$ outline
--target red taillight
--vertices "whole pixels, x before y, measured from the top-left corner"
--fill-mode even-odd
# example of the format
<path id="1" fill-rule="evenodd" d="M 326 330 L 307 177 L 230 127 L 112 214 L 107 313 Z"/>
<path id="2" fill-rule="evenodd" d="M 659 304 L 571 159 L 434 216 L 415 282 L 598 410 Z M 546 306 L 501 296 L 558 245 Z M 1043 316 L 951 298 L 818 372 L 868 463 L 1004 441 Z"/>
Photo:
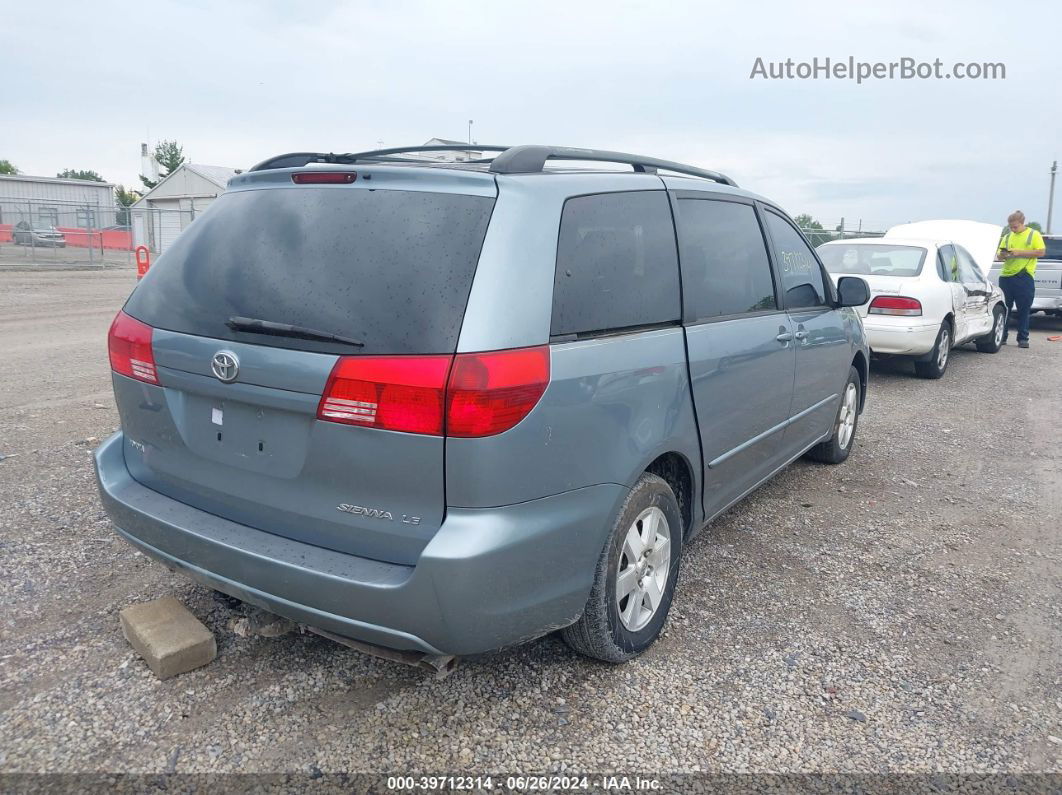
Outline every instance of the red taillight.
<path id="1" fill-rule="evenodd" d="M 120 311 L 111 324 L 108 335 L 108 348 L 111 367 L 117 373 L 152 384 L 158 384 L 156 369 L 152 348 L 153 328 Z"/>
<path id="2" fill-rule="evenodd" d="M 319 405 L 318 419 L 397 431 L 441 435 L 443 430 L 444 393 L 451 362 L 451 356 L 433 356 L 380 357 L 374 356 L 340 358 L 334 367 Z"/>
<path id="3" fill-rule="evenodd" d="M 349 184 L 354 182 L 357 177 L 357 173 L 348 171 L 340 172 L 310 171 L 312 172 L 296 172 L 291 175 L 292 181 L 296 184 Z"/>
<path id="4" fill-rule="evenodd" d="M 548 345 L 534 348 L 474 354 L 459 354 L 455 358 L 447 390 L 447 435 L 458 437 L 479 437 L 501 433 L 515 426 L 532 410 L 548 386 L 550 374 L 550 355 Z"/>
<path id="5" fill-rule="evenodd" d="M 919 301 L 910 297 L 890 296 L 878 296 L 871 302 L 867 313 L 874 314 L 908 316 L 920 316 L 922 312 L 922 307 Z"/>
<path id="6" fill-rule="evenodd" d="M 525 417 L 538 402 L 549 383 L 549 347 L 485 353 L 432 356 L 353 356 L 340 358 L 334 367 L 319 405 L 318 419 L 403 432 L 464 437 L 485 436 L 500 433 L 513 427 Z"/>

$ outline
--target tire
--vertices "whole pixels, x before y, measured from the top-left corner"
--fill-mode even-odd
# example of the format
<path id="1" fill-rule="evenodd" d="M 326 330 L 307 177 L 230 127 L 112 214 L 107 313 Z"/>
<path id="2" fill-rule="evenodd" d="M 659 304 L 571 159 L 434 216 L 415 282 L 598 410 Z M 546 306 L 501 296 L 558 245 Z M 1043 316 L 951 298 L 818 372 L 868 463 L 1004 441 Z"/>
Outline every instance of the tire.
<path id="1" fill-rule="evenodd" d="M 952 340 L 950 324 L 945 320 L 939 331 L 929 359 L 925 361 L 915 361 L 915 371 L 918 376 L 928 379 L 940 379 L 946 371 L 950 356 Z"/>
<path id="2" fill-rule="evenodd" d="M 624 662 L 640 654 L 656 640 L 663 628 L 674 594 L 682 548 L 683 526 L 678 502 L 669 484 L 657 475 L 645 473 L 639 479 L 624 502 L 596 566 L 594 582 L 582 615 L 576 623 L 561 630 L 562 639 L 575 651 L 588 657 L 611 663 Z M 644 541 L 644 534 L 655 531 L 657 557 L 640 545 Z M 619 597 L 618 586 L 634 586 L 625 597 Z M 659 594 L 655 609 L 648 610 L 653 592 Z M 666 550 L 661 547 L 661 535 L 666 535 Z M 649 552 L 648 557 L 637 557 L 637 551 Z M 665 561 L 668 568 L 664 573 L 659 570 Z M 621 565 L 624 583 L 620 581 Z"/>
<path id="3" fill-rule="evenodd" d="M 1002 346 L 1002 339 L 1006 330 L 1006 321 L 1005 312 L 1002 305 L 997 305 L 993 311 L 993 322 L 992 327 L 989 333 L 975 340 L 976 349 L 980 352 L 993 354 L 998 352 Z"/>
<path id="4" fill-rule="evenodd" d="M 853 365 L 850 369 L 830 438 L 811 448 L 806 454 L 808 458 L 821 463 L 832 464 L 842 464 L 848 457 L 854 444 L 855 435 L 858 424 L 861 393 L 861 383 L 857 369 Z"/>

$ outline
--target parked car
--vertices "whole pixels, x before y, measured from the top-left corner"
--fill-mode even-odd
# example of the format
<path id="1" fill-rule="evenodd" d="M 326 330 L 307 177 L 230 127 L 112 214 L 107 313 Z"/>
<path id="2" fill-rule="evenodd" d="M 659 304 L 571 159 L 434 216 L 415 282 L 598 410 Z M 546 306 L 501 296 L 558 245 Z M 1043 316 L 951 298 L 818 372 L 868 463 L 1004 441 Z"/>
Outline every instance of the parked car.
<path id="1" fill-rule="evenodd" d="M 57 247 L 62 248 L 66 246 L 66 237 L 53 226 L 32 226 L 28 221 L 18 221 L 12 229 L 13 240 L 17 245 L 44 247 Z"/>
<path id="2" fill-rule="evenodd" d="M 912 359 L 917 375 L 937 380 L 945 373 L 953 346 L 973 342 L 979 351 L 993 353 L 999 351 L 1007 317 L 1000 289 L 987 279 L 978 262 L 991 263 L 998 236 L 998 226 L 964 221 L 940 221 L 909 224 L 891 228 L 883 238 L 862 238 L 832 241 L 818 246 L 818 252 L 829 272 L 836 278 L 852 275 L 862 276 L 870 286 L 871 300 L 859 309 L 873 355 Z"/>
<path id="3" fill-rule="evenodd" d="M 501 149 L 491 162 L 468 165 L 397 161 L 404 149 L 350 155 L 281 155 L 243 174 L 147 273 L 111 326 L 108 347 L 122 429 L 98 448 L 95 458 L 102 499 L 120 534 L 144 552 L 205 585 L 336 636 L 437 657 L 483 652 L 560 630 L 573 649 L 617 663 L 641 652 L 659 635 L 671 604 L 683 546 L 707 522 L 804 453 L 836 464 L 848 458 L 864 401 L 869 353 L 855 307 L 869 298 L 860 278 L 830 282 L 812 248 L 777 204 L 738 188 L 724 175 L 655 159 L 589 150 L 525 146 Z M 614 161 L 634 166 L 634 172 L 549 169 L 553 160 Z"/>
<path id="4" fill-rule="evenodd" d="M 1038 260 L 1034 278 L 1036 290 L 1032 307 L 1033 312 L 1041 311 L 1049 315 L 1062 316 L 1062 236 L 1054 235 L 1043 235 L 1045 246 L 1045 256 Z M 996 260 L 991 266 L 990 279 L 997 285 L 1003 262 Z"/>

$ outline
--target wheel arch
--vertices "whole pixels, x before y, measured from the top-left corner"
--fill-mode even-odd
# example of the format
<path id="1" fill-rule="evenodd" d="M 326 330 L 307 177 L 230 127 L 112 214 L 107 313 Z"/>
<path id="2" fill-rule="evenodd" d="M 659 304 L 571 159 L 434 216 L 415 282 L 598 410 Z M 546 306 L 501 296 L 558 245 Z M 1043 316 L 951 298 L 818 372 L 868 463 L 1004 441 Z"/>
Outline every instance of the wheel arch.
<path id="1" fill-rule="evenodd" d="M 860 381 L 860 399 L 859 412 L 862 413 L 865 403 L 869 378 L 869 363 L 865 353 L 861 350 L 856 352 L 851 365 L 856 368 Z"/>
<path id="2" fill-rule="evenodd" d="M 683 523 L 683 538 L 688 537 L 693 527 L 695 483 L 693 469 L 687 457 L 676 451 L 668 451 L 657 456 L 643 471 L 659 476 L 669 484 L 677 499 Z"/>

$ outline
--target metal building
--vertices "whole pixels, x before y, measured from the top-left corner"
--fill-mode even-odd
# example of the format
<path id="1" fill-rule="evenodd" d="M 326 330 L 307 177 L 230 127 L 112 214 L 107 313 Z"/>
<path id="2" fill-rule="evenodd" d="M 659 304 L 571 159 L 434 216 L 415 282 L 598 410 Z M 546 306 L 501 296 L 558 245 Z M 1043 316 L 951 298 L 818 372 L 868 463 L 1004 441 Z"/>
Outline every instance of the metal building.
<path id="1" fill-rule="evenodd" d="M 161 254 L 171 245 L 178 235 L 224 191 L 229 180 L 238 173 L 236 169 L 224 167 L 187 163 L 183 163 L 130 206 L 130 214 L 134 246 L 144 245 L 157 254 Z"/>
<path id="2" fill-rule="evenodd" d="M 98 229 L 116 225 L 115 184 L 83 180 L 19 175 L 0 175 L 0 231 L 8 229 L 23 220 L 36 227 L 55 227 L 63 231 Z"/>

